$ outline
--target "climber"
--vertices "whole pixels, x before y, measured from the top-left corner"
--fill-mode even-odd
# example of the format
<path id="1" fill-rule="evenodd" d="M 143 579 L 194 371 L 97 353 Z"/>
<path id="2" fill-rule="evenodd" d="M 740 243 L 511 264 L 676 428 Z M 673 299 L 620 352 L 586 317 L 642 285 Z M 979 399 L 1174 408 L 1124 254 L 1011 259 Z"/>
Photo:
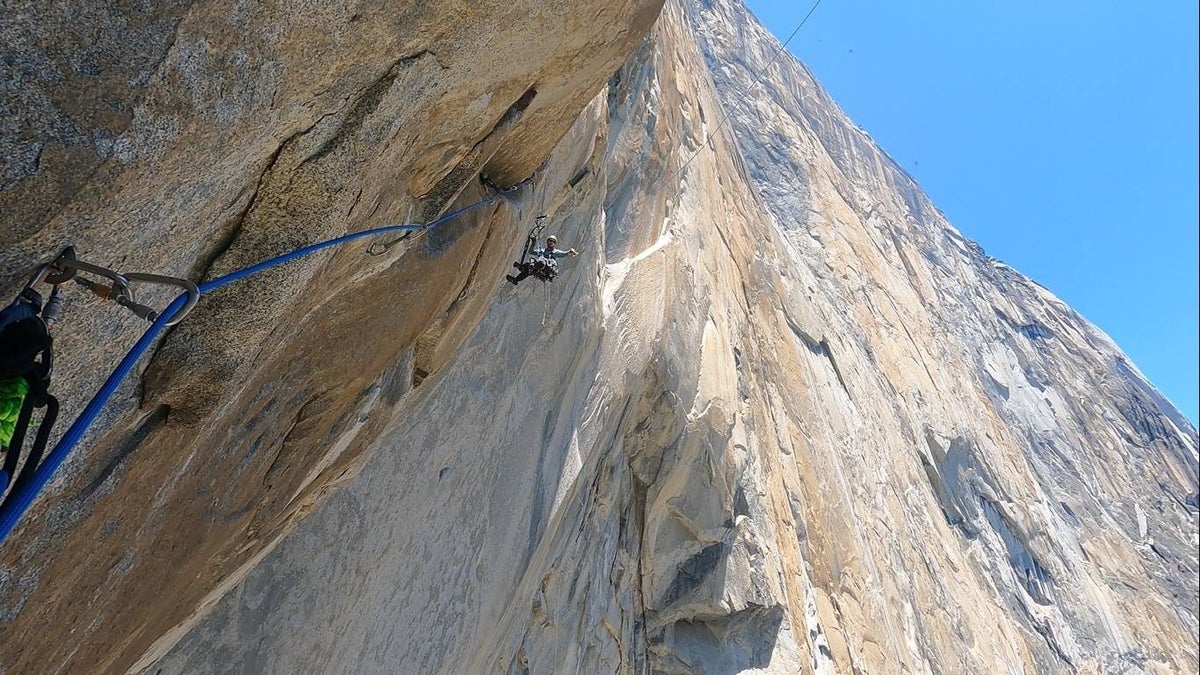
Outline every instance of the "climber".
<path id="1" fill-rule="evenodd" d="M 557 273 L 557 258 L 579 255 L 574 248 L 564 251 L 557 248 L 557 237 L 552 235 L 546 238 L 546 244 L 544 248 L 534 248 L 537 239 L 530 239 L 526 254 L 527 260 L 513 264 L 520 271 L 517 276 L 506 275 L 506 279 L 515 286 L 528 276 L 533 276 L 544 281 L 552 281 Z"/>
<path id="2" fill-rule="evenodd" d="M 51 339 L 47 326 L 57 318 L 61 304 L 61 284 L 53 285 L 48 301 L 44 307 L 42 297 L 33 287 L 44 279 L 44 273 L 40 271 L 13 302 L 0 311 L 0 454 L 4 457 L 0 475 L 0 495 L 18 477 L 16 472 L 21 448 L 35 408 L 46 408 L 20 477 L 28 476 L 39 462 L 58 412 L 58 402 L 48 390 L 53 364 Z"/>
<path id="3" fill-rule="evenodd" d="M 58 401 L 49 391 L 53 362 L 53 343 L 48 329 L 61 314 L 63 285 L 72 280 L 98 297 L 125 307 L 141 318 L 152 321 L 158 318 L 158 311 L 135 300 L 134 284 L 154 284 L 178 287 L 186 293 L 187 299 L 166 324 L 170 325 L 182 319 L 199 298 L 199 289 L 191 282 L 180 278 L 144 273 L 117 273 L 109 269 L 78 259 L 73 247 L 68 247 L 52 262 L 40 267 L 12 303 L 0 310 L 0 455 L 4 456 L 0 470 L 0 497 L 10 487 L 17 488 L 31 480 L 39 465 L 59 409 Z M 21 460 L 21 449 L 36 408 L 45 408 L 28 454 Z M 51 287 L 46 302 L 36 288 L 43 284 Z M 104 278 L 108 284 L 83 277 L 81 271 Z"/>

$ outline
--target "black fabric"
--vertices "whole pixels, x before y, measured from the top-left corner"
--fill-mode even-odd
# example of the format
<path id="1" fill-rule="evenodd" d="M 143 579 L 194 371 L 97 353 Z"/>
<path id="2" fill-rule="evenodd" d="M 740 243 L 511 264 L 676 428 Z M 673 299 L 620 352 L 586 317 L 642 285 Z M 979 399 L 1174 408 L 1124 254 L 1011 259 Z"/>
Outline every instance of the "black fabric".
<path id="1" fill-rule="evenodd" d="M 41 460 L 59 409 L 58 401 L 48 392 L 53 365 L 52 350 L 53 344 L 45 322 L 40 315 L 41 297 L 30 289 L 26 289 L 18 299 L 0 312 L 0 379 L 19 377 L 25 379 L 29 386 L 29 391 L 23 402 L 11 441 L 4 457 L 3 472 L 8 482 L 22 482 L 30 479 Z M 46 408 L 18 480 L 16 472 L 22 446 L 29 429 L 34 408 Z M 0 486 L 0 492 L 9 486 Z"/>
<path id="2" fill-rule="evenodd" d="M 13 435 L 4 460 L 4 473 L 11 481 L 16 475 L 16 470 L 21 447 L 30 422 L 34 406 L 30 398 L 26 397 L 16 423 Z"/>
<path id="3" fill-rule="evenodd" d="M 541 258 L 537 258 L 532 260 L 516 265 L 520 271 L 516 277 L 510 277 L 511 283 L 518 283 L 528 277 L 533 276 L 543 281 L 553 281 L 557 273 L 557 264 L 551 259 Z"/>
<path id="4" fill-rule="evenodd" d="M 0 312 L 0 379 L 19 376 L 25 376 L 37 401 L 47 395 L 52 365 L 52 341 L 45 322 L 39 315 L 41 308 L 41 297 L 27 288 L 18 299 Z"/>
<path id="5" fill-rule="evenodd" d="M 35 317 L 10 324 L 0 331 L 0 378 L 31 375 L 39 380 L 48 379 L 49 354 L 52 347 L 52 341 L 41 318 Z"/>
<path id="6" fill-rule="evenodd" d="M 57 418 L 59 410 L 59 403 L 54 396 L 46 394 L 44 403 L 46 409 L 44 413 L 32 446 L 26 459 L 20 475 L 15 484 L 18 486 L 31 480 L 36 469 L 40 463 L 49 438 L 50 432 Z"/>

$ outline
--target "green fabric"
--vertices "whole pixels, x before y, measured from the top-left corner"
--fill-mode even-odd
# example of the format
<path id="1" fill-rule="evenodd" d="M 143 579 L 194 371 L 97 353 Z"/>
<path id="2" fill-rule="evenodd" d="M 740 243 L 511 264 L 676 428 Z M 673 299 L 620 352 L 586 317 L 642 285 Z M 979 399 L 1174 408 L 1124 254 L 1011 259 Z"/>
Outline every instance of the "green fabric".
<path id="1" fill-rule="evenodd" d="M 24 400 L 29 391 L 28 382 L 22 377 L 16 377 L 0 381 L 0 448 L 7 448 L 11 442 Z"/>

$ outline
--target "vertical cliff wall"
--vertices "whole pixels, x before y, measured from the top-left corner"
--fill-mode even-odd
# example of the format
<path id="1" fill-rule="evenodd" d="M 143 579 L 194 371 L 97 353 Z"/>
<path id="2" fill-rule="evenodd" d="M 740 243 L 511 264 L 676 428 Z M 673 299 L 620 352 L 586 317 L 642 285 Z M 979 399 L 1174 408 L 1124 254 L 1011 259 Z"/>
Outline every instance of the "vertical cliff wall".
<path id="1" fill-rule="evenodd" d="M 0 19 L 2 59 L 0 286 L 6 296 L 69 242 L 87 259 L 119 269 L 209 278 L 315 240 L 389 223 L 421 221 L 486 195 L 480 175 L 507 186 L 529 177 L 654 22 L 661 2 L 445 2 L 259 3 L 217 0 L 169 3 L 8 3 Z M 134 662 L 167 630 L 180 624 L 218 584 L 252 565 L 265 549 L 337 485 L 382 431 L 397 401 L 423 377 L 435 374 L 476 322 L 525 227 L 508 201 L 420 238 L 352 246 L 309 258 L 205 298 L 185 323 L 172 330 L 136 377 L 127 381 L 83 446 L 0 552 L 0 668 L 7 672 L 120 671 Z M 58 354 L 55 386 L 70 420 L 145 326 L 136 317 L 71 289 L 55 335 Z M 156 305 L 167 299 L 151 291 L 142 300 Z"/>
<path id="2" fill-rule="evenodd" d="M 586 26 L 634 53 L 603 76 L 563 125 L 490 145 L 477 134 L 454 156 L 491 158 L 438 163 L 461 186 L 482 165 L 514 180 L 539 167 L 529 189 L 496 209 L 400 246 L 381 260 L 355 248 L 280 280 L 263 318 L 243 319 L 232 294 L 168 338 L 131 401 L 74 475 L 96 485 L 82 517 L 51 505 L 24 532 L 21 549 L 40 574 L 7 581 L 5 663 L 86 666 L 69 639 L 37 645 L 35 630 L 88 624 L 82 644 L 111 668 L 172 672 L 1193 672 L 1197 666 L 1197 433 L 1103 334 L 1043 288 L 985 254 L 948 224 L 915 183 L 846 118 L 799 63 L 788 57 L 736 0 L 668 5 L 650 36 L 615 33 L 585 12 Z M 324 206 L 298 187 L 329 184 L 325 169 L 305 169 L 312 154 L 340 163 L 334 175 L 357 176 L 362 162 L 417 168 L 421 163 L 375 160 L 378 144 L 302 140 L 261 174 L 247 224 Z M 529 225 L 543 212 L 562 243 L 581 249 L 552 284 L 501 281 Z M 396 207 L 435 211 L 451 198 L 396 198 Z M 433 178 L 407 183 L 409 195 L 441 194 Z M 229 267 L 262 252 L 233 242 Z M 112 594 L 150 588 L 130 607 Z M 446 110 L 415 127 L 450 123 Z M 306 241 L 322 232 L 280 228 Z M 509 111 L 529 84 L 496 109 Z"/>

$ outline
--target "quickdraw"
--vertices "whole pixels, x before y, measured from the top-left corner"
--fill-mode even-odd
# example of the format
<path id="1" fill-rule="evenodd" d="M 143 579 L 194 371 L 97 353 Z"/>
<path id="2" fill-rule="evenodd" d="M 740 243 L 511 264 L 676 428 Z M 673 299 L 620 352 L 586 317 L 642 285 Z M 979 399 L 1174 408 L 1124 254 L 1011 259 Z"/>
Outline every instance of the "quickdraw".
<path id="1" fill-rule="evenodd" d="M 145 273 L 117 273 L 107 268 L 79 260 L 73 248 L 69 247 L 52 262 L 39 268 L 13 301 L 0 312 L 0 453 L 4 456 L 0 471 L 0 495 L 28 481 L 40 463 L 51 430 L 57 418 L 60 403 L 49 391 L 54 359 L 53 341 L 48 328 L 58 320 L 61 311 L 64 284 L 74 281 L 100 298 L 110 300 L 150 322 L 158 318 L 158 311 L 137 301 L 134 286 L 139 283 L 171 286 L 181 288 L 187 296 L 185 304 L 172 319 L 172 324 L 182 320 L 195 304 L 201 294 L 194 283 L 181 278 Z M 35 410 L 45 408 L 29 451 L 22 464 L 21 451 Z M 36 290 L 43 284 L 51 287 L 47 300 Z M 82 272 L 106 279 L 105 283 L 85 277 Z"/>

